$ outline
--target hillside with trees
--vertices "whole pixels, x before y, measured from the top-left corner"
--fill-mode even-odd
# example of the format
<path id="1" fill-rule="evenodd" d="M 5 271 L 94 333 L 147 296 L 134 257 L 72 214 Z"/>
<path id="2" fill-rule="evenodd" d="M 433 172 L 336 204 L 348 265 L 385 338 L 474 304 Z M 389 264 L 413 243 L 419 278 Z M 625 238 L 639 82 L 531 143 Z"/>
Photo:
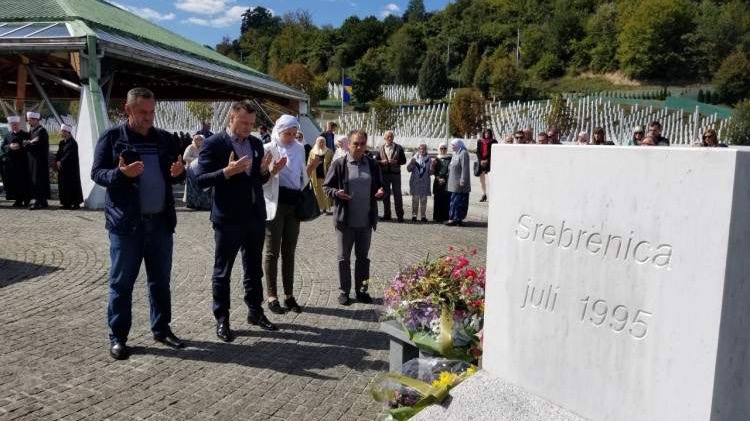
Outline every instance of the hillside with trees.
<path id="1" fill-rule="evenodd" d="M 224 39 L 216 48 L 219 52 L 308 92 L 315 102 L 326 96 L 325 87 L 328 82 L 339 82 L 343 72 L 354 80 L 354 93 L 358 102 L 365 103 L 377 99 L 379 84 L 418 85 L 423 99 L 442 99 L 448 88 L 476 88 L 486 96 L 506 100 L 538 98 L 560 88 L 561 82 L 584 74 L 590 78 L 608 74 L 654 85 L 712 83 L 722 102 L 732 104 L 750 96 L 750 59 L 750 8 L 746 1 L 632 0 L 607 1 L 583 0 L 454 0 L 441 11 L 427 13 L 422 0 L 410 0 L 403 16 L 348 18 L 338 28 L 314 25 L 308 11 L 298 11 L 280 17 L 261 7 L 246 10 L 238 39 Z"/>

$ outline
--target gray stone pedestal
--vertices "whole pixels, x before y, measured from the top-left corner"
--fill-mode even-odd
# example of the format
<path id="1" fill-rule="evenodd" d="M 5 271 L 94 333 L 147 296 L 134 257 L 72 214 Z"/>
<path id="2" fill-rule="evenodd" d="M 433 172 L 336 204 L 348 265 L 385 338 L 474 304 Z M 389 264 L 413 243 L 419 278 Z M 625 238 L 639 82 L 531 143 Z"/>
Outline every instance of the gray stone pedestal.
<path id="1" fill-rule="evenodd" d="M 380 330 L 389 335 L 389 371 L 401 374 L 403 364 L 412 359 L 420 357 L 431 356 L 419 350 L 415 344 L 411 342 L 408 336 L 397 322 L 390 320 L 381 323 Z"/>

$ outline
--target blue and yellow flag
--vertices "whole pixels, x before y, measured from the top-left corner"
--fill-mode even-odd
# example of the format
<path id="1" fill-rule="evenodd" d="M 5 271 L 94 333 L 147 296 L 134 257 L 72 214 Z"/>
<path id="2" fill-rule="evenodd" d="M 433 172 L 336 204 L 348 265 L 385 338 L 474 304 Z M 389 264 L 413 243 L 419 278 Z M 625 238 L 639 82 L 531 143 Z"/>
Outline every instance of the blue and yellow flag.
<path id="1" fill-rule="evenodd" d="M 353 83 L 351 79 L 349 78 L 344 78 L 342 83 L 343 87 L 342 92 L 342 100 L 347 106 L 351 102 L 352 90 Z"/>

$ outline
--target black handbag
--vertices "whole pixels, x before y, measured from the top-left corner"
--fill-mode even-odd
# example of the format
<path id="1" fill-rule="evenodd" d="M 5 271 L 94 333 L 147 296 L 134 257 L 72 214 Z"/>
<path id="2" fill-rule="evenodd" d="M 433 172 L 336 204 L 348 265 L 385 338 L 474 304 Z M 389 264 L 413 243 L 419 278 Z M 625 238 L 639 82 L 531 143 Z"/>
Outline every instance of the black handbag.
<path id="1" fill-rule="evenodd" d="M 479 177 L 481 174 L 480 165 L 479 161 L 475 161 L 473 164 L 473 175 Z"/>
<path id="2" fill-rule="evenodd" d="M 304 222 L 316 219 L 321 214 L 310 180 L 306 186 L 302 189 L 299 202 L 295 209 L 295 215 L 299 220 Z"/>

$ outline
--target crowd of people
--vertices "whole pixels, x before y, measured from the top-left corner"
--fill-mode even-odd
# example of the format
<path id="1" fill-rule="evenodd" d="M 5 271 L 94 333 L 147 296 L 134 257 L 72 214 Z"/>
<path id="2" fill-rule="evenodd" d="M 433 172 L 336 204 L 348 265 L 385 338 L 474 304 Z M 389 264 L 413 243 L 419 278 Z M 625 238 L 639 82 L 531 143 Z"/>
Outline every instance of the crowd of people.
<path id="1" fill-rule="evenodd" d="M 183 348 L 186 343 L 171 331 L 171 300 L 170 285 L 174 233 L 177 222 L 172 185 L 186 182 L 185 203 L 195 209 L 209 209 L 215 244 L 211 282 L 215 334 L 221 341 L 232 342 L 236 336 L 230 325 L 230 278 L 238 253 L 242 258 L 244 299 L 248 323 L 268 331 L 279 329 L 265 314 L 264 305 L 275 314 L 304 311 L 294 296 L 295 253 L 308 202 L 332 218 L 336 245 L 340 305 L 347 306 L 353 301 L 371 303 L 367 282 L 370 276 L 369 248 L 379 221 L 404 221 L 401 185 L 402 166 L 409 174 L 409 190 L 412 197 L 412 221 L 427 222 L 427 197 L 433 196 L 433 221 L 461 226 L 467 216 L 472 175 L 479 178 L 482 191 L 481 201 L 488 201 L 487 176 L 491 168 L 492 145 L 497 143 L 491 130 L 484 130 L 476 145 L 476 159 L 472 168 L 467 146 L 461 138 L 440 145 L 434 157 L 423 143 L 409 156 L 391 131 L 385 133 L 383 145 L 368 153 L 368 134 L 361 129 L 336 137 L 333 123 L 306 149 L 297 117 L 282 114 L 265 141 L 252 135 L 257 114 L 249 100 L 232 103 L 227 127 L 213 134 L 205 125 L 184 149 L 172 134 L 154 127 L 156 97 L 149 89 L 135 88 L 128 92 L 125 108 L 128 120 L 105 131 L 97 141 L 90 177 L 106 189 L 105 224 L 110 240 L 110 266 L 108 307 L 109 353 L 116 360 L 128 359 L 131 349 L 126 345 L 132 322 L 132 291 L 143 262 L 150 299 L 150 326 L 155 340 L 173 348 Z M 46 207 L 50 190 L 45 153 L 49 141 L 36 113 L 29 113 L 30 134 L 20 129 L 20 118 L 10 117 L 11 133 L 3 140 L 3 173 L 7 194 L 21 207 L 34 200 L 33 208 Z M 78 207 L 82 201 L 77 150 L 70 126 L 62 126 L 63 137 L 53 164 L 59 171 L 61 202 L 65 207 Z M 636 144 L 669 144 L 661 135 L 658 124 L 651 124 L 647 135 L 637 129 L 633 131 Z M 596 128 L 591 139 L 582 134 L 578 143 L 607 144 L 604 131 Z M 556 129 L 537 135 L 537 144 L 560 144 Z M 517 131 L 505 143 L 533 143 L 530 131 Z M 699 146 L 721 146 L 713 130 L 707 130 Z M 277 285 L 279 263 L 283 292 L 280 296 Z M 352 250 L 354 254 L 354 269 L 352 278 Z"/>
<path id="2" fill-rule="evenodd" d="M 51 194 L 50 177 L 50 164 L 57 175 L 61 208 L 67 209 L 78 209 L 83 201 L 81 184 L 77 143 L 72 135 L 72 127 L 63 123 L 61 127 L 61 139 L 52 164 L 49 160 L 49 136 L 47 131 L 40 123 L 40 115 L 35 112 L 28 112 L 25 119 L 30 130 L 23 130 L 20 116 L 8 116 L 9 131 L 0 144 L 0 177 L 3 182 L 6 200 L 13 201 L 13 207 L 20 208 L 27 207 L 31 210 L 47 208 Z"/>

